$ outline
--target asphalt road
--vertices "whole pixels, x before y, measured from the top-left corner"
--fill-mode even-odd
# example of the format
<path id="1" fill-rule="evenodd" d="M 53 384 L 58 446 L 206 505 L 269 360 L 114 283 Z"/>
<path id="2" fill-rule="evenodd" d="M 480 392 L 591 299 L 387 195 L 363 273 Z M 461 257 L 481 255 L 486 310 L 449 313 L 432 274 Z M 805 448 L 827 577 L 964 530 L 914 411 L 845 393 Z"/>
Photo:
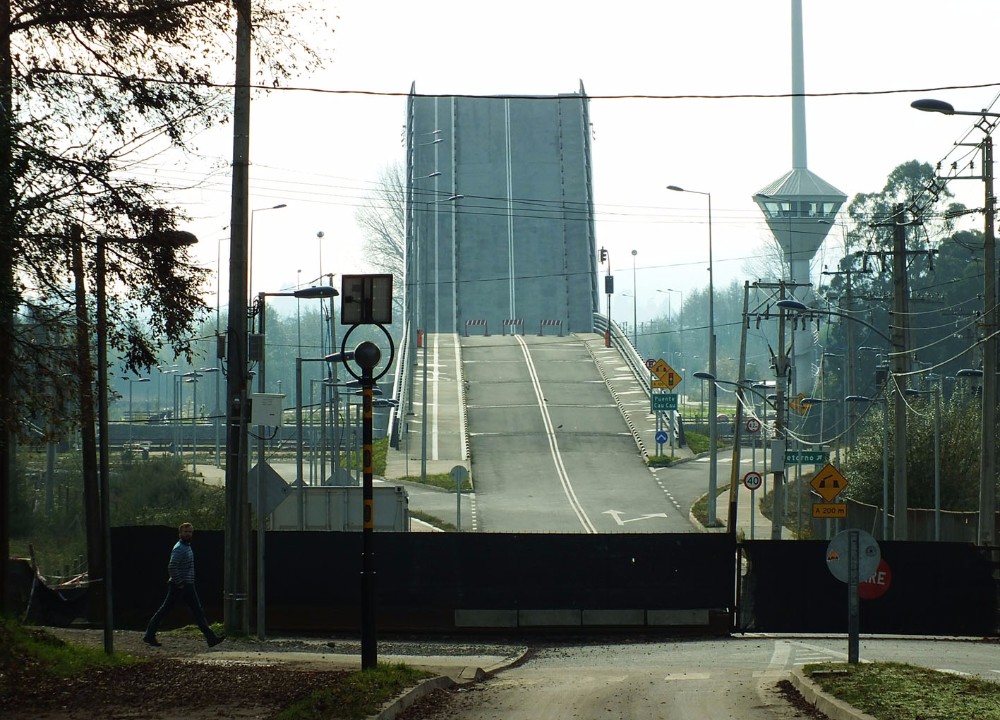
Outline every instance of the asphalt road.
<path id="1" fill-rule="evenodd" d="M 463 356 L 469 433 L 475 472 L 478 530 L 488 532 L 691 532 L 686 509 L 675 504 L 643 463 L 626 422 L 582 341 L 572 337 L 520 336 L 501 338 L 463 338 Z"/>
<path id="2" fill-rule="evenodd" d="M 452 694 L 432 712 L 419 716 L 431 720 L 473 720 L 526 717 L 541 720 L 572 718 L 579 720 L 609 720 L 641 718 L 761 720 L 787 720 L 804 717 L 799 709 L 789 705 L 776 690 L 777 683 L 788 676 L 792 669 L 806 664 L 846 660 L 846 638 L 778 637 L 760 635 L 706 640 L 564 643 L 537 646 L 526 662 L 504 671 L 473 690 Z M 992 680 L 1000 679 L 1000 666 L 995 643 L 886 638 L 861 641 L 861 660 L 890 660 L 915 663 L 950 672 L 974 674 Z"/>

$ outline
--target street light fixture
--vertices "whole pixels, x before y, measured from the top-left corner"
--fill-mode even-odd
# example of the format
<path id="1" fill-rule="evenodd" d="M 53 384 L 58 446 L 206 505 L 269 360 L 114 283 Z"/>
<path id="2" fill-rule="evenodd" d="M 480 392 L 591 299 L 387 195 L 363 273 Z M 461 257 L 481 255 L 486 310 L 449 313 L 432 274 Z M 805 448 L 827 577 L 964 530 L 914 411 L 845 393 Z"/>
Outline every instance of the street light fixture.
<path id="1" fill-rule="evenodd" d="M 257 539 L 257 555 L 256 559 L 257 585 L 256 599 L 257 635 L 258 639 L 265 639 L 266 626 L 265 617 L 265 537 L 266 533 L 265 518 L 266 490 L 264 479 L 265 441 L 263 428 L 258 437 L 258 462 L 256 495 Z M 260 355 L 257 361 L 259 371 L 258 376 L 258 393 L 266 393 L 266 297 L 293 297 L 297 299 L 322 299 L 336 296 L 340 293 L 331 286 L 312 286 L 289 292 L 259 292 L 256 310 L 260 315 L 259 329 L 262 340 L 260 344 Z M 296 401 L 301 415 L 301 392 L 300 387 L 297 391 Z M 297 491 L 302 495 L 304 491 L 299 473 Z M 297 438 L 297 445 L 301 453 L 302 439 L 300 434 Z M 244 433 L 249 429 L 244 427 Z"/>
<path id="2" fill-rule="evenodd" d="M 712 224 L 711 193 L 707 192 L 687 189 L 674 185 L 668 185 L 667 190 L 702 195 L 707 198 L 708 206 L 708 261 L 709 283 L 709 366 L 708 371 L 714 378 L 717 374 L 716 339 L 714 321 L 714 296 L 712 236 Z M 709 489 L 710 495 L 714 498 L 717 486 L 718 461 L 717 463 L 718 439 L 715 417 L 717 412 L 717 394 L 714 382 L 710 387 L 709 394 L 709 413 L 711 420 L 709 427 L 710 451 Z M 715 503 L 709 502 L 708 521 L 710 526 L 714 526 L 716 521 Z"/>
<path id="3" fill-rule="evenodd" d="M 995 200 L 993 188 L 993 150 L 992 133 L 997 124 L 996 120 L 988 122 L 987 118 L 1000 118 L 1000 113 L 957 110 L 948 102 L 932 99 L 919 99 L 910 104 L 914 109 L 948 115 L 967 115 L 981 118 L 975 125 L 985 134 L 982 144 L 982 176 L 962 176 L 966 178 L 983 179 L 985 188 L 984 269 L 983 395 L 981 430 L 979 544 L 989 548 L 995 545 L 996 506 L 995 481 L 996 447 L 995 432 L 997 391 L 997 358 L 996 259 L 994 226 L 995 218 Z"/>
<path id="4" fill-rule="evenodd" d="M 107 243 L 138 244 L 163 248 L 178 248 L 196 243 L 197 237 L 190 232 L 174 230 L 160 230 L 154 219 L 154 228 L 151 234 L 137 238 L 109 237 L 98 235 L 95 242 L 96 300 L 97 319 L 96 323 L 98 366 L 98 393 L 99 465 L 98 470 L 104 550 L 104 601 L 105 605 L 104 646 L 106 654 L 114 654 L 113 630 L 112 575 L 110 527 L 110 468 L 108 428 L 107 318 L 106 265 L 106 247 Z"/>
<path id="5" fill-rule="evenodd" d="M 631 253 L 633 260 L 633 342 L 633 346 L 638 353 L 637 338 L 637 295 L 636 272 L 636 262 L 637 250 L 633 249 Z"/>
<path id="6" fill-rule="evenodd" d="M 879 399 L 861 395 L 851 395 L 845 397 L 845 402 L 850 403 L 863 402 L 871 404 L 877 402 L 883 403 L 883 432 L 882 441 L 883 487 L 882 500 L 883 504 L 882 513 L 882 540 L 888 539 L 888 489 L 889 485 L 888 470 L 889 461 L 888 448 L 888 397 Z"/>
<path id="7" fill-rule="evenodd" d="M 128 441 L 131 451 L 131 447 L 133 440 L 133 430 L 132 426 L 134 421 L 133 410 L 133 387 L 134 383 L 147 383 L 151 381 L 149 377 L 135 379 L 125 376 L 122 379 L 126 380 L 129 384 L 129 401 L 128 422 L 129 426 L 128 437 Z"/>

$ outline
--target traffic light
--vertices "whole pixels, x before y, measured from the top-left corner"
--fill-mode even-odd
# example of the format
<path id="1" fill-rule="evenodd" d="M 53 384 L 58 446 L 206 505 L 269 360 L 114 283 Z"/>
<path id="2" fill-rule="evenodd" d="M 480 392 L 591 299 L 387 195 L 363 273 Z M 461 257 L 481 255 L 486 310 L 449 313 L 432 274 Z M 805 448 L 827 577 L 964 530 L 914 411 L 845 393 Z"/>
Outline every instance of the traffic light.
<path id="1" fill-rule="evenodd" d="M 600 262 L 603 263 L 607 262 L 607 258 L 608 254 L 606 249 L 602 247 L 600 250 Z"/>

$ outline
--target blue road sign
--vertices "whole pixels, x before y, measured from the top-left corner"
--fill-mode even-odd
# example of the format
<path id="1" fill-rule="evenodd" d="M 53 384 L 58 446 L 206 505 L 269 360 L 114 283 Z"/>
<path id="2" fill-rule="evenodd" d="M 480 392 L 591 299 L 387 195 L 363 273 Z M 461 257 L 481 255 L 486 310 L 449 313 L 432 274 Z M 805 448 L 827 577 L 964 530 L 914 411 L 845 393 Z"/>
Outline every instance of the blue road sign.
<path id="1" fill-rule="evenodd" d="M 669 438 L 667 431 L 663 430 L 658 430 L 655 435 L 655 439 L 658 444 L 662 445 L 668 442 Z"/>

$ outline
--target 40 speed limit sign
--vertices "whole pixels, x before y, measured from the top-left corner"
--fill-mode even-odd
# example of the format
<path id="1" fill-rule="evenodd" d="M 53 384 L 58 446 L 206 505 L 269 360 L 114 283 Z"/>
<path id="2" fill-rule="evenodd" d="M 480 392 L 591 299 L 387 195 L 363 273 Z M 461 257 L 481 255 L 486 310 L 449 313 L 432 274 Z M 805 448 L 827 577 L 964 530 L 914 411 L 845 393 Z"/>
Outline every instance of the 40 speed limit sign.
<path id="1" fill-rule="evenodd" d="M 761 474 L 755 471 L 751 471 L 746 473 L 743 479 L 743 483 L 746 488 L 752 491 L 759 489 L 762 485 L 763 479 Z"/>

